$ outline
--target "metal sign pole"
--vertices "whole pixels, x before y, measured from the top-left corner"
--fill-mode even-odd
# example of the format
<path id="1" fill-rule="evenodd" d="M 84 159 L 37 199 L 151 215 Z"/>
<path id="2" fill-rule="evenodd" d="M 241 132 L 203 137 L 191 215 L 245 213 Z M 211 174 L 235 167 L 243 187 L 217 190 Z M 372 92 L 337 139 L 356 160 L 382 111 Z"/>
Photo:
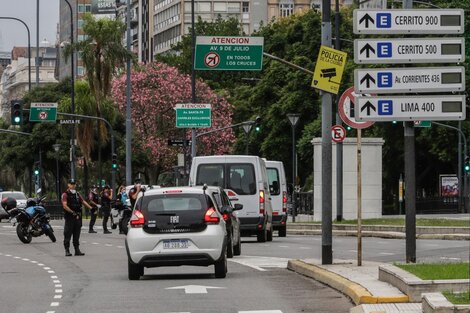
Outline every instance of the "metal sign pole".
<path id="1" fill-rule="evenodd" d="M 357 133 L 357 265 L 360 266 L 362 265 L 362 130 L 358 128 Z"/>

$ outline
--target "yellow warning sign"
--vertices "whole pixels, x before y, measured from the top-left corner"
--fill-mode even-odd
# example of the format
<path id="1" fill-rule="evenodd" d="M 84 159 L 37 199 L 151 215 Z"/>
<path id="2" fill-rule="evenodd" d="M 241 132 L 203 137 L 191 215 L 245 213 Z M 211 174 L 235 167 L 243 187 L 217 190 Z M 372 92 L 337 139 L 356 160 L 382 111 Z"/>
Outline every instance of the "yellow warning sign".
<path id="1" fill-rule="evenodd" d="M 313 77 L 312 87 L 329 92 L 334 94 L 338 94 L 341 81 L 347 57 L 347 53 L 324 46 L 321 46 L 318 57 Z"/>

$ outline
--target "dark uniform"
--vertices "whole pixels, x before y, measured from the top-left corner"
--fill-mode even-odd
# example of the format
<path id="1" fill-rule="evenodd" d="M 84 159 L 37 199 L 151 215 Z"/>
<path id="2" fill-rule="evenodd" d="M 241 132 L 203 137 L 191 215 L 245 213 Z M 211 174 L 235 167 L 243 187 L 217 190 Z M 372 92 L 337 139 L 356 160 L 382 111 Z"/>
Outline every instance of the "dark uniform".
<path id="1" fill-rule="evenodd" d="M 107 233 L 111 233 L 108 229 L 107 227 L 107 223 L 110 216 L 111 208 L 111 203 L 112 195 L 108 186 L 106 186 L 101 194 L 101 200 L 103 219 L 103 229 L 105 234 Z"/>
<path id="2" fill-rule="evenodd" d="M 83 199 L 77 191 L 73 192 L 70 190 L 68 190 L 62 194 L 62 202 L 66 202 L 68 207 L 73 211 L 73 213 L 67 212 L 69 211 L 64 211 L 64 218 L 65 222 L 64 229 L 64 247 L 66 251 L 67 256 L 71 255 L 69 250 L 70 246 L 70 241 L 73 236 L 73 244 L 75 251 L 75 255 L 83 255 L 79 248 L 79 241 L 82 224 L 82 215 L 81 211 L 82 207 Z"/>
<path id="3" fill-rule="evenodd" d="M 98 212 L 98 208 L 95 204 L 99 204 L 100 198 L 100 197 L 94 188 L 89 192 L 88 199 L 89 200 L 91 205 L 92 205 L 92 209 L 90 209 L 90 218 L 89 229 L 89 233 L 96 233 L 93 228 L 95 224 Z"/>

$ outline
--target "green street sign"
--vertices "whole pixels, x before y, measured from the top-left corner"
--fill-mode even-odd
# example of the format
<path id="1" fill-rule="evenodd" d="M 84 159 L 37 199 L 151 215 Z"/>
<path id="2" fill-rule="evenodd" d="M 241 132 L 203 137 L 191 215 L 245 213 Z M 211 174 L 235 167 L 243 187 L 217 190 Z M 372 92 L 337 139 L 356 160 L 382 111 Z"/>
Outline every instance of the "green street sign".
<path id="1" fill-rule="evenodd" d="M 175 108 L 176 110 L 176 128 L 206 128 L 211 127 L 211 104 L 194 104 L 190 103 L 188 104 L 177 104 Z"/>
<path id="2" fill-rule="evenodd" d="M 199 70 L 261 70 L 262 68 L 264 37 L 233 37 L 211 36 L 197 36 L 196 41 L 195 62 L 194 69 Z"/>
<path id="3" fill-rule="evenodd" d="M 414 127 L 431 127 L 431 121 L 415 121 L 414 123 Z"/>
<path id="4" fill-rule="evenodd" d="M 31 103 L 29 119 L 30 122 L 55 122 L 57 117 L 57 110 L 58 104 L 56 103 Z"/>

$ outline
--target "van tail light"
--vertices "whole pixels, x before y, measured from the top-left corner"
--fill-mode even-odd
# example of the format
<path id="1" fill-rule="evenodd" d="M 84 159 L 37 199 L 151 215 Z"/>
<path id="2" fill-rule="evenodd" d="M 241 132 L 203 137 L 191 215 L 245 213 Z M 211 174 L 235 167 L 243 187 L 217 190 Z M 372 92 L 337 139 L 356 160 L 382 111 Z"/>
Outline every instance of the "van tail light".
<path id="1" fill-rule="evenodd" d="M 224 221 L 228 221 L 229 219 L 229 214 L 228 213 L 224 213 L 223 216 Z"/>
<path id="2" fill-rule="evenodd" d="M 130 222 L 131 227 L 141 227 L 145 224 L 145 220 L 144 216 L 142 212 L 138 210 L 135 210 L 132 215 Z"/>
<path id="3" fill-rule="evenodd" d="M 204 218 L 205 223 L 208 224 L 218 224 L 220 221 L 220 219 L 215 209 L 211 207 L 206 212 Z"/>
<path id="4" fill-rule="evenodd" d="M 287 192 L 285 191 L 283 191 L 282 206 L 282 211 L 283 213 L 287 212 Z"/>
<path id="5" fill-rule="evenodd" d="M 260 190 L 259 197 L 259 213 L 260 215 L 264 215 L 265 209 L 265 194 L 264 190 Z"/>

